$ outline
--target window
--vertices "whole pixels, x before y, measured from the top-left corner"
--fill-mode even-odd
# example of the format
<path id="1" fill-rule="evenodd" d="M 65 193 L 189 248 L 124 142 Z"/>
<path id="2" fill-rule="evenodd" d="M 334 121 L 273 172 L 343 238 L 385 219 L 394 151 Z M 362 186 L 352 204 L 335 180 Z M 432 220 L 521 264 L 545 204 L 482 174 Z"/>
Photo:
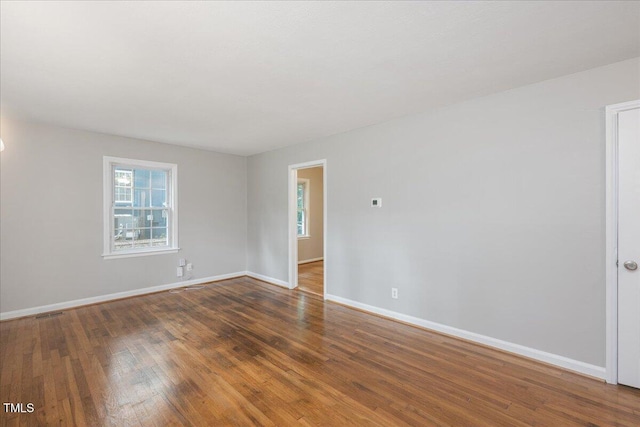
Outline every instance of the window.
<path id="1" fill-rule="evenodd" d="M 104 157 L 104 257 L 116 257 L 144 255 L 177 251 L 177 208 L 176 204 L 177 174 L 177 165 L 111 157 Z"/>
<path id="2" fill-rule="evenodd" d="M 297 185 L 297 233 L 298 237 L 309 237 L 309 183 L 309 179 L 299 179 Z"/>

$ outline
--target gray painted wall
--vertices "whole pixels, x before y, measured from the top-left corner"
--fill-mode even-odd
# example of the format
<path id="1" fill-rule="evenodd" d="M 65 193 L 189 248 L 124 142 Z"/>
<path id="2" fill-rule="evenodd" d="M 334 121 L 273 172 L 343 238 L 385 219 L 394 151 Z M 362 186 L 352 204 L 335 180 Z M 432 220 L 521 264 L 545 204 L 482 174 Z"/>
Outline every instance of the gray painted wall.
<path id="1" fill-rule="evenodd" d="M 0 221 L 0 311 L 5 312 L 177 282 L 176 269 L 178 258 L 185 258 L 194 263 L 193 279 L 246 270 L 246 158 L 181 147 L 18 121 L 3 119 L 1 127 L 6 149 L 1 155 L 0 182 L 1 200 Z M 179 253 L 122 259 L 102 260 L 103 203 L 102 160 L 104 155 L 174 163 L 178 164 Z"/>
<path id="2" fill-rule="evenodd" d="M 634 59 L 326 138 L 322 140 L 253 156 L 248 159 L 248 270 L 287 282 L 287 165 L 327 158 L 327 293 L 604 367 L 605 357 L 605 105 L 640 98 L 640 68 L 638 59 Z M 383 197 L 383 208 L 369 208 L 370 197 Z M 391 300 L 391 287 L 399 287 L 399 299 Z"/>
<path id="3" fill-rule="evenodd" d="M 323 229 L 323 167 L 315 167 L 298 170 L 298 178 L 309 179 L 309 238 L 298 238 L 298 260 L 301 261 L 320 258 L 323 257 Z"/>

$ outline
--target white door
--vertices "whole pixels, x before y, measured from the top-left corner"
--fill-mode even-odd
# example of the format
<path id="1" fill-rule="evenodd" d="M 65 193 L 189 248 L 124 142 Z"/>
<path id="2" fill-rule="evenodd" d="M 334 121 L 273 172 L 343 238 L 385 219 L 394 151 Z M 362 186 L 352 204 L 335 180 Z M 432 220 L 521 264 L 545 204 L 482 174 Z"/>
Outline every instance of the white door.
<path id="1" fill-rule="evenodd" d="M 619 161 L 618 226 L 618 383 L 640 388 L 640 271 L 639 267 L 640 263 L 640 108 L 618 113 L 618 157 Z"/>

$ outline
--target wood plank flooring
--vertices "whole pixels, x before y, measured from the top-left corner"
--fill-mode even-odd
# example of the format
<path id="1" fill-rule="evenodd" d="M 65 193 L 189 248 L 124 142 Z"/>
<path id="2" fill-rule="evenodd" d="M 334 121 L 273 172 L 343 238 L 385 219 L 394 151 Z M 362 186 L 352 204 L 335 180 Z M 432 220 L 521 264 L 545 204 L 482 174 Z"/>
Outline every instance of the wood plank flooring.
<path id="1" fill-rule="evenodd" d="M 320 296 L 324 296 L 324 288 L 323 284 L 324 276 L 324 266 L 323 261 L 310 262 L 312 263 L 299 264 L 298 269 L 298 289 L 303 291 L 312 293 Z"/>
<path id="2" fill-rule="evenodd" d="M 640 390 L 615 386 L 535 362 L 330 303 L 316 296 L 272 286 L 249 278 L 239 278 L 208 285 L 203 289 L 173 294 L 166 292 L 69 310 L 56 317 L 40 319 L 28 318 L 0 323 L 1 364 L 0 401 L 34 403 L 33 414 L 1 413 L 1 425 L 153 426 L 256 425 L 276 426 L 305 425 L 528 426 L 640 426 Z"/>

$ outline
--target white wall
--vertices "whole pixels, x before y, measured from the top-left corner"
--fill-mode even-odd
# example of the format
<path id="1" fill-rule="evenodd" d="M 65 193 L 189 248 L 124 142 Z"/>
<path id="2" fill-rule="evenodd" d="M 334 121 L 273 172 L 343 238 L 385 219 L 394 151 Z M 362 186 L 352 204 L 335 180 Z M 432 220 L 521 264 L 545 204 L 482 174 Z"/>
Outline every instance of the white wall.
<path id="1" fill-rule="evenodd" d="M 287 282 L 287 165 L 327 158 L 327 293 L 362 303 L 562 356 L 602 367 L 605 361 L 605 282 L 604 278 L 605 194 L 604 106 L 640 97 L 640 66 L 637 58 L 334 136 L 312 143 L 299 145 L 250 157 L 248 163 L 248 270 Z M 369 208 L 370 197 L 383 197 L 383 208 Z M 399 287 L 399 300 L 390 299 L 390 287 Z"/>
<path id="2" fill-rule="evenodd" d="M 1 153 L 0 184 L 1 197 L 0 218 L 0 312 L 6 312 L 122 292 L 177 282 L 176 269 L 178 258 L 185 258 L 194 263 L 193 278 L 201 278 L 246 270 L 246 158 L 163 144 L 19 121 L 3 118 L 1 128 L 6 150 Z M 102 255 L 102 160 L 104 155 L 174 163 L 178 164 L 179 253 L 122 259 L 103 260 Z"/>
<path id="3" fill-rule="evenodd" d="M 309 238 L 298 238 L 298 261 L 314 260 L 323 257 L 323 192 L 323 167 L 315 167 L 298 170 L 298 178 L 309 180 Z"/>

